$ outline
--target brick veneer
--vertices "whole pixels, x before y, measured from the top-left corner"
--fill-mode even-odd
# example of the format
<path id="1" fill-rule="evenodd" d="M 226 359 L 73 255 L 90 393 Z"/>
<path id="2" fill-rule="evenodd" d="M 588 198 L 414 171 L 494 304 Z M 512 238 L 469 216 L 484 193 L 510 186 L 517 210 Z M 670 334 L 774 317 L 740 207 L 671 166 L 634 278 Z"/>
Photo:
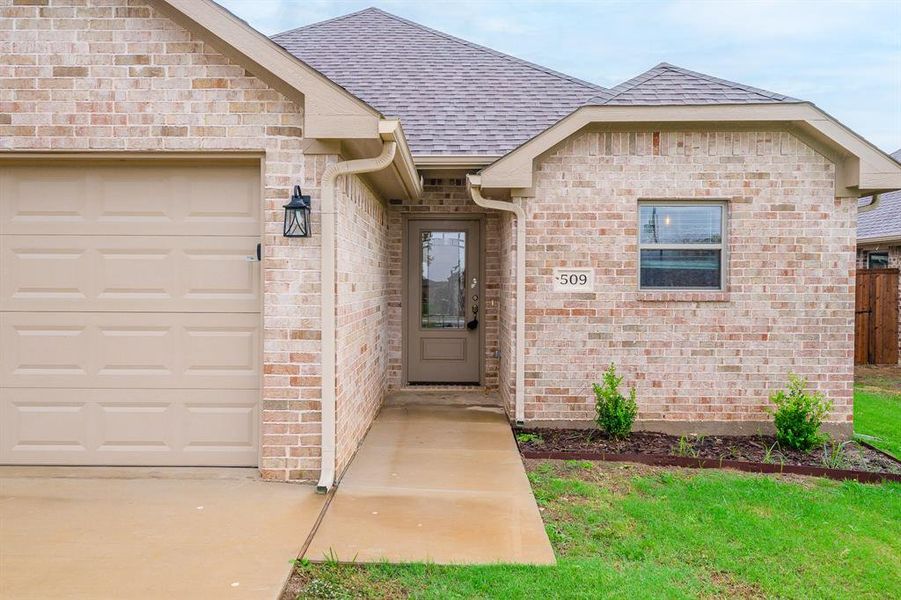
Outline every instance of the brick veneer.
<path id="1" fill-rule="evenodd" d="M 594 416 L 590 386 L 607 364 L 615 361 L 627 384 L 638 387 L 639 418 L 647 425 L 700 430 L 772 421 L 765 412 L 769 393 L 784 384 L 789 370 L 802 375 L 835 402 L 829 420 L 847 433 L 852 419 L 854 235 L 856 200 L 833 197 L 834 165 L 787 132 L 586 132 L 572 136 L 538 161 L 534 197 L 514 200 L 526 204 L 527 218 L 526 418 L 532 422 L 588 421 Z M 728 200 L 728 286 L 725 293 L 642 293 L 637 286 L 637 200 L 687 198 Z M 554 266 L 594 267 L 596 280 L 594 293 L 569 294 L 552 292 L 552 270 Z"/>
<path id="2" fill-rule="evenodd" d="M 901 268 L 901 244 L 892 245 L 878 244 L 869 246 L 861 245 L 857 251 L 857 267 L 861 269 L 867 268 L 867 257 L 872 252 L 888 252 L 889 268 Z M 899 323 L 901 323 L 901 278 L 899 278 L 898 304 L 899 316 Z M 898 337 L 899 355 L 899 364 L 901 364 L 901 325 L 899 325 Z"/>
<path id="3" fill-rule="evenodd" d="M 494 211 L 487 211 L 473 203 L 466 189 L 463 175 L 426 177 L 422 198 L 413 202 L 392 203 L 389 208 L 389 279 L 390 283 L 388 365 L 389 387 L 394 388 L 403 387 L 402 321 L 404 289 L 403 246 L 405 217 L 468 214 L 477 217 L 485 214 L 485 230 L 482 242 L 485 277 L 481 310 L 480 327 L 484 327 L 484 385 L 491 390 L 498 386 L 498 325 L 499 295 L 501 282 L 499 271 L 499 215 Z"/>
<path id="4" fill-rule="evenodd" d="M 319 468 L 320 423 L 319 316 L 319 237 L 287 240 L 281 236 L 282 207 L 295 183 L 314 195 L 314 215 L 318 215 L 318 187 L 322 171 L 332 156 L 303 157 L 302 149 L 302 107 L 234 64 L 211 47 L 148 6 L 134 1 L 86 0 L 11 2 L 0 2 L 0 146 L 4 150 L 180 151 L 247 150 L 264 152 L 264 350 L 261 443 L 261 470 L 270 479 L 316 478 Z"/>
<path id="5" fill-rule="evenodd" d="M 346 178 L 338 206 L 337 275 L 336 371 L 337 375 L 336 403 L 337 473 L 341 473 L 349 462 L 377 413 L 387 387 L 389 268 L 388 238 L 388 212 L 382 199 L 358 179 Z"/>
<path id="6" fill-rule="evenodd" d="M 499 233 L 500 275 L 501 284 L 498 339 L 500 354 L 498 368 L 498 381 L 499 393 L 508 414 L 515 418 L 515 361 L 516 287 L 515 269 L 516 261 L 515 239 L 517 222 L 510 212 L 505 212 L 500 215 Z"/>

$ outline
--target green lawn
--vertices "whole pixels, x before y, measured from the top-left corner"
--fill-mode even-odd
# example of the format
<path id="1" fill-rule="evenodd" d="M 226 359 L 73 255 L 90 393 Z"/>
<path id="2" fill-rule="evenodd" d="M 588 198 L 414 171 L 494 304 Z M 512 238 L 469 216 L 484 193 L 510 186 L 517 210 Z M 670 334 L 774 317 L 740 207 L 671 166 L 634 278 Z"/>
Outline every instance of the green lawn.
<path id="1" fill-rule="evenodd" d="M 432 565 L 378 566 L 299 565 L 292 589 L 304 598 L 661 598 L 760 597 L 799 598 L 894 598 L 901 585 L 901 484 L 866 485 L 809 478 L 782 478 L 723 471 L 693 471 L 599 463 L 541 461 L 529 464 L 529 475 L 559 562 L 556 567 L 448 567 Z"/>
<path id="2" fill-rule="evenodd" d="M 866 388 L 856 387 L 854 395 L 854 430 L 863 440 L 897 457 L 901 457 L 901 393 L 895 393 L 875 388 Z"/>

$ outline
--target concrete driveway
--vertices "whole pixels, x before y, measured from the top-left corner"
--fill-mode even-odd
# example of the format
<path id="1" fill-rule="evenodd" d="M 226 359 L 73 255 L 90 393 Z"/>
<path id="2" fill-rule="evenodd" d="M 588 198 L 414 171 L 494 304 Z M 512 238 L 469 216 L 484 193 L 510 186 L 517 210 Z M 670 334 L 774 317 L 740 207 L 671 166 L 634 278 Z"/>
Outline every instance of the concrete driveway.
<path id="1" fill-rule="evenodd" d="M 276 599 L 291 569 L 289 562 L 296 557 L 318 516 L 325 497 L 316 495 L 312 486 L 262 482 L 255 469 L 157 469 L 0 467 L 0 597 L 20 599 L 73 598 L 161 598 Z"/>

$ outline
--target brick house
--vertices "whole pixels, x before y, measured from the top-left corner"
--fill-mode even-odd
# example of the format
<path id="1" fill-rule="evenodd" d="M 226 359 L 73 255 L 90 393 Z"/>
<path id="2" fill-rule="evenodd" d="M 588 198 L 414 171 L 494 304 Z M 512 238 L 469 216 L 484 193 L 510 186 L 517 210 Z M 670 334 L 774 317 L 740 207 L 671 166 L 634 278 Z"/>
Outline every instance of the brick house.
<path id="1" fill-rule="evenodd" d="M 855 228 L 858 197 L 901 187 L 901 165 L 810 103 L 664 64 L 609 90 L 371 9 L 267 38 L 209 0 L 0 0 L 0 391 L 1 463 L 47 464 L 258 465 L 266 479 L 316 479 L 327 489 L 347 465 L 387 393 L 407 386 L 466 385 L 499 396 L 512 420 L 528 425 L 591 425 L 590 385 L 611 361 L 638 390 L 640 427 L 677 432 L 750 431 L 768 427 L 767 395 L 796 371 L 835 401 L 829 427 L 848 434 L 852 417 Z M 286 208 L 294 193 L 298 226 L 285 236 Z M 305 198 L 310 196 L 309 227 L 304 227 Z"/>
<path id="2" fill-rule="evenodd" d="M 860 198 L 859 205 L 857 231 L 857 268 L 862 269 L 879 269 L 884 268 L 901 269 L 901 190 L 880 194 L 874 197 Z M 899 280 L 898 295 L 898 319 L 901 323 L 901 280 Z M 898 353 L 901 358 L 901 328 L 898 330 Z M 890 155 L 901 162 L 901 149 Z"/>

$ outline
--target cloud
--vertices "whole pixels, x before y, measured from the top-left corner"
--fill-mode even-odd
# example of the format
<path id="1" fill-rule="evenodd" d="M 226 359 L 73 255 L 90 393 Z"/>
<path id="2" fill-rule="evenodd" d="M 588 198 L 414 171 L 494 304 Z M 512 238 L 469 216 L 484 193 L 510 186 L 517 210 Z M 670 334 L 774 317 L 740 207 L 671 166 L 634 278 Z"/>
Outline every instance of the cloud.
<path id="1" fill-rule="evenodd" d="M 700 33 L 718 35 L 724 34 L 744 38 L 782 38 L 788 36 L 807 38 L 846 32 L 867 19 L 866 14 L 873 4 L 861 1 L 845 2 L 834 0 L 830 2 L 814 2 L 807 0 L 738 0 L 724 1 L 702 0 L 680 0 L 666 4 L 664 10 L 668 19 L 680 26 Z"/>

